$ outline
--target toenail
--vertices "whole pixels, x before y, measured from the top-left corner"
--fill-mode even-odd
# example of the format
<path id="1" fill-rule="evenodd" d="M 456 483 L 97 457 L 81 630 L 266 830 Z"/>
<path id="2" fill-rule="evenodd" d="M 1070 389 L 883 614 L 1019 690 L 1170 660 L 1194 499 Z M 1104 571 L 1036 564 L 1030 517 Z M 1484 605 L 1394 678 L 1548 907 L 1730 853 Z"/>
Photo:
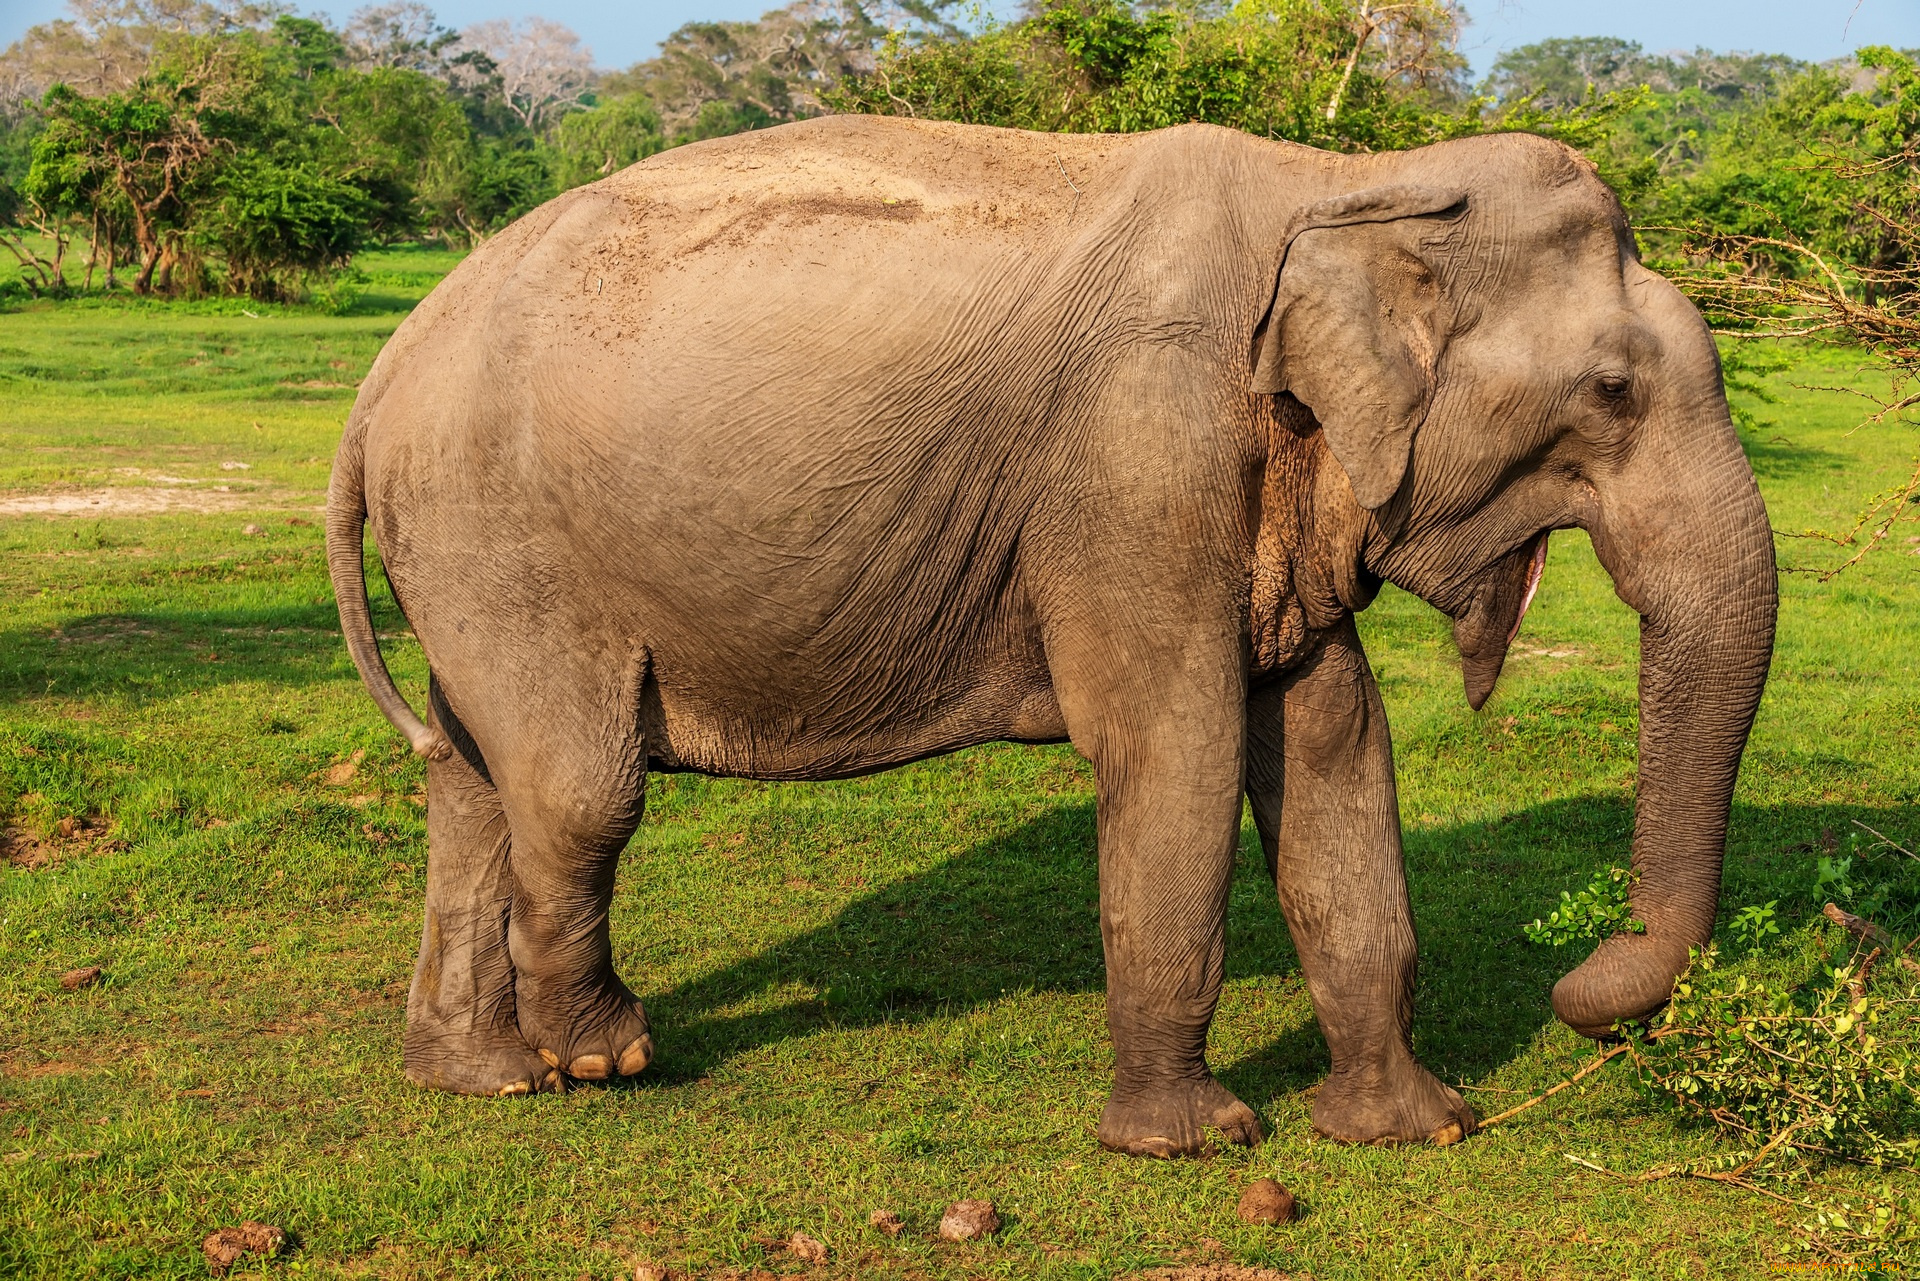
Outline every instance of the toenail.
<path id="1" fill-rule="evenodd" d="M 642 1034 L 621 1051 L 617 1064 L 619 1072 L 623 1075 L 636 1075 L 643 1071 L 651 1060 L 653 1049 L 650 1035 Z"/>
<path id="2" fill-rule="evenodd" d="M 501 1087 L 498 1092 L 498 1097 L 509 1097 L 527 1094 L 531 1092 L 531 1087 L 527 1081 L 515 1081 Z"/>
<path id="3" fill-rule="evenodd" d="M 559 1064 L 559 1060 L 557 1054 L 545 1048 L 542 1048 L 537 1051 L 540 1057 L 549 1067 L 558 1068 Z"/>
<path id="4" fill-rule="evenodd" d="M 584 1080 L 603 1080 L 611 1074 L 612 1064 L 605 1054 L 590 1054 L 578 1057 L 572 1061 L 567 1070 L 569 1075 Z"/>
<path id="5" fill-rule="evenodd" d="M 1449 1146 L 1459 1142 L 1464 1138 L 1463 1128 L 1457 1120 L 1448 1122 L 1430 1135 L 1429 1141 L 1436 1146 Z"/>

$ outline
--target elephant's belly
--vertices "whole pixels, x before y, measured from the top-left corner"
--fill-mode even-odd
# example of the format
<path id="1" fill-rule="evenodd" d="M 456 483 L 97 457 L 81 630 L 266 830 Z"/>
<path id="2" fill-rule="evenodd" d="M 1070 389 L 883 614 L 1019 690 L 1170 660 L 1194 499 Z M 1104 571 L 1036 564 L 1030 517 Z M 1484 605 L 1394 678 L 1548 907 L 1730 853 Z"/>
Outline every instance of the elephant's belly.
<path id="1" fill-rule="evenodd" d="M 733 689 L 677 689 L 671 669 L 648 681 L 643 694 L 641 716 L 650 770 L 752 778 L 816 780 L 858 776 L 991 741 L 1056 742 L 1067 740 L 1068 731 L 1050 684 L 1030 670 L 988 672 L 957 696 L 935 701 L 901 692 L 893 715 L 874 715 L 864 702 L 855 710 L 827 704 L 811 708 L 757 694 L 744 685 Z"/>

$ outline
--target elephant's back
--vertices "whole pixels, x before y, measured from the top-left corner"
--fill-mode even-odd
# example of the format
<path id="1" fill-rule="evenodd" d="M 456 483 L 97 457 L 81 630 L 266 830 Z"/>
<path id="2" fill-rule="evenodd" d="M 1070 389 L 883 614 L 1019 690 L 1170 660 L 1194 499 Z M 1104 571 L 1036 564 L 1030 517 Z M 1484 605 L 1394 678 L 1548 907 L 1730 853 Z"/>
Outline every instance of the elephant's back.
<path id="1" fill-rule="evenodd" d="M 1060 327 L 1046 300 L 1067 239 L 1085 228 L 1100 175 L 1125 166 L 1133 140 L 1109 137 L 1054 138 L 1020 131 L 843 116 L 676 148 L 548 203 L 480 246 L 405 322 L 371 372 L 355 411 L 368 435 L 369 498 L 425 485 L 486 505 L 602 500 L 630 510 L 639 487 L 738 501 L 760 459 L 808 457 L 825 466 L 913 451 L 915 436 L 951 425 L 951 403 L 1015 364 L 1038 376 L 1044 364 L 1014 354 L 1021 341 L 1052 341 Z"/>

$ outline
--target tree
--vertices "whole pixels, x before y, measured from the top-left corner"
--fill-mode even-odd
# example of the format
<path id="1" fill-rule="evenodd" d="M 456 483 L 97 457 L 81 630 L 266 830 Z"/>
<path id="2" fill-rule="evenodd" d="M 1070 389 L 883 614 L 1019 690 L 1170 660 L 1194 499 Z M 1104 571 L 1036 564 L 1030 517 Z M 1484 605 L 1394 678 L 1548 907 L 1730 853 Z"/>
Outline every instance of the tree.
<path id="1" fill-rule="evenodd" d="M 451 240 L 460 236 L 472 245 L 559 193 L 545 153 L 535 148 L 515 145 L 511 140 L 480 138 L 471 140 L 461 152 L 436 168 L 422 190 L 422 202 L 433 227 Z"/>
<path id="2" fill-rule="evenodd" d="M 369 234 L 384 240 L 412 236 L 434 229 L 422 194 L 432 186 L 438 171 L 459 163 L 471 151 L 472 141 L 466 118 L 442 81 L 402 67 L 384 66 L 325 77 L 314 88 L 313 112 L 325 125 L 312 140 L 311 151 L 328 171 L 360 188 L 368 197 Z"/>
<path id="3" fill-rule="evenodd" d="M 150 69 L 157 50 L 169 38 L 229 35 L 239 31 L 260 29 L 289 7 L 273 0 L 67 0 L 71 17 L 33 27 L 0 57 L 0 80 L 23 97 L 38 98 L 55 84 L 64 84 L 86 95 L 127 90 Z"/>
<path id="4" fill-rule="evenodd" d="M 592 55 L 570 28 L 547 19 L 534 17 L 517 24 L 503 19 L 474 24 L 460 34 L 462 50 L 484 54 L 484 65 L 477 60 L 464 64 L 466 77 L 486 79 L 487 86 L 530 133 L 544 134 L 568 112 L 579 107 L 591 91 L 593 79 Z"/>
<path id="5" fill-rule="evenodd" d="M 210 184 L 217 194 L 194 224 L 197 245 L 221 255 L 229 274 L 229 289 L 267 302 L 282 299 L 291 294 L 287 273 L 318 275 L 344 265 L 365 241 L 371 202 L 362 190 L 310 164 L 285 164 L 256 153 L 243 155 L 222 168 Z"/>
<path id="6" fill-rule="evenodd" d="M 440 25 L 432 9 L 416 0 L 400 0 L 396 2 L 366 6 L 354 11 L 340 36 L 349 56 L 349 64 L 356 69 L 392 68 L 445 76 L 447 50 L 459 42 L 458 34 Z"/>
<path id="7" fill-rule="evenodd" d="M 1502 53 L 1495 61 L 1484 87 L 1504 102 L 1530 98 L 1545 107 L 1572 107 L 1594 95 L 1635 87 L 1646 80 L 1649 64 L 1639 43 L 1611 37 L 1553 38 Z"/>
<path id="8" fill-rule="evenodd" d="M 110 191 L 117 195 L 130 219 L 139 257 L 134 292 L 149 293 L 170 235 L 179 229 L 185 209 L 185 192 L 222 144 L 205 126 L 204 117 L 228 107 L 244 92 L 244 75 L 230 45 L 201 41 L 180 64 L 143 76 L 126 90 L 90 98 L 63 84 L 50 90 L 45 101 L 47 126 L 35 143 L 29 191 Z"/>
<path id="9" fill-rule="evenodd" d="M 1739 339 L 1796 338 L 1845 342 L 1868 353 L 1890 376 L 1887 396 L 1875 397 L 1870 422 L 1899 421 L 1920 402 L 1920 62 L 1888 47 L 1861 49 L 1858 65 L 1872 75 L 1866 92 L 1845 92 L 1851 79 L 1826 70 L 1807 73 L 1754 126 L 1773 125 L 1790 136 L 1762 152 L 1768 159 L 1786 153 L 1796 162 L 1710 172 L 1693 192 L 1693 225 L 1680 230 L 1684 259 L 1666 264 L 1670 275 L 1721 332 Z M 1899 523 L 1920 521 L 1919 460 L 1905 482 L 1871 497 L 1845 534 L 1810 529 L 1803 535 L 1855 549 L 1827 578 L 1889 541 Z M 1743 138 L 1750 150 L 1719 158 L 1726 165 L 1755 160 L 1761 137 Z M 1733 193 L 1771 199 L 1771 204 L 1729 203 Z"/>
<path id="10" fill-rule="evenodd" d="M 660 118 L 650 99 L 640 93 L 607 99 L 588 110 L 573 113 L 560 120 L 553 145 L 559 159 L 555 176 L 563 188 L 595 181 L 666 148 L 667 142 L 662 134 Z"/>
<path id="11" fill-rule="evenodd" d="M 1440 5 L 1366 6 L 1339 0 L 1246 0 L 1216 18 L 1169 10 L 1139 14 L 1118 0 L 1050 0 L 1031 17 L 966 39 L 889 40 L 870 74 L 851 76 L 826 96 L 835 109 L 984 123 L 1053 131 L 1136 131 L 1199 120 L 1338 149 L 1406 146 L 1479 128 L 1477 121 L 1438 102 L 1458 79 L 1454 10 Z"/>
<path id="12" fill-rule="evenodd" d="M 1456 48 L 1465 13 L 1451 0 L 1411 0 L 1382 4 L 1361 0 L 1351 10 L 1352 43 L 1338 83 L 1326 111 L 1327 121 L 1334 122 L 1355 70 L 1370 51 L 1376 56 L 1375 74 L 1385 82 L 1412 86 L 1429 94 L 1454 99 L 1462 96 L 1462 79 L 1467 64 Z"/>
<path id="13" fill-rule="evenodd" d="M 299 18 L 283 14 L 274 19 L 272 30 L 275 41 L 287 53 L 293 69 L 300 78 L 308 81 L 336 70 L 344 64 L 347 50 L 342 38 L 322 21 L 309 18 Z"/>
<path id="14" fill-rule="evenodd" d="M 71 239 L 74 214 L 83 204 L 68 192 L 30 185 L 32 150 L 40 121 L 26 112 L 14 111 L 0 117 L 0 244 L 14 257 L 28 291 L 35 294 L 59 294 L 67 289 L 64 260 Z"/>
<path id="15" fill-rule="evenodd" d="M 1668 95 L 1696 89 L 1720 107 L 1753 103 L 1774 94 L 1806 65 L 1784 55 L 1724 53 L 1699 48 L 1688 54 L 1646 55 L 1638 43 L 1609 37 L 1554 38 L 1505 52 L 1496 60 L 1483 88 L 1505 103 L 1528 97 L 1543 107 L 1571 108 L 1589 97 L 1643 86 Z"/>
<path id="16" fill-rule="evenodd" d="M 679 28 L 662 43 L 660 56 L 602 82 L 610 93 L 645 92 L 659 108 L 663 130 L 676 144 L 822 114 L 834 89 L 849 77 L 872 73 L 877 48 L 887 39 L 956 38 L 961 34 L 943 15 L 956 0 L 906 0 L 884 5 L 851 0 L 800 0 L 751 22 L 695 22 Z"/>

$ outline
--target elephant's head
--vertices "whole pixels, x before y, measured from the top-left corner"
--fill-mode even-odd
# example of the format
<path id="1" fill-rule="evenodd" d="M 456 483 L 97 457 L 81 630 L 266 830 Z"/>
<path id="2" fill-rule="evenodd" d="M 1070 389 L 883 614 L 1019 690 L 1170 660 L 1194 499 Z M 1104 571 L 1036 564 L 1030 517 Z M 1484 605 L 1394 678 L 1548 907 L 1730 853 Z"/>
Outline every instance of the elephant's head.
<path id="1" fill-rule="evenodd" d="M 1657 1010 L 1714 921 L 1732 788 L 1770 660 L 1776 605 L 1775 565 L 1767 515 L 1729 416 L 1716 351 L 1701 317 L 1671 284 L 1641 265 L 1618 201 L 1571 151 L 1545 140 L 1513 134 L 1444 145 L 1402 157 L 1393 183 L 1322 202 L 1297 219 L 1256 355 L 1255 390 L 1289 394 L 1312 411 L 1344 476 L 1335 500 L 1346 504 L 1359 569 L 1410 590 L 1454 618 L 1469 698 L 1477 709 L 1489 692 L 1538 576 L 1550 530 L 1584 528 L 1623 600 L 1641 615 L 1640 742 L 1632 908 L 1647 932 L 1608 939 L 1553 991 L 1558 1017 L 1588 1036 Z"/>

